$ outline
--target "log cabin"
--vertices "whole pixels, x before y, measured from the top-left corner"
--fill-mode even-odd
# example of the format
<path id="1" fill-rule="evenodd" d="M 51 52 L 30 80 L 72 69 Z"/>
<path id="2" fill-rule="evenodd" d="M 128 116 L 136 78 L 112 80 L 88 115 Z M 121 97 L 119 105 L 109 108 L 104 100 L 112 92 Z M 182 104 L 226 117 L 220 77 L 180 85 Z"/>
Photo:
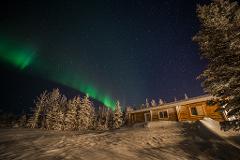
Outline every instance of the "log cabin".
<path id="1" fill-rule="evenodd" d="M 186 99 L 173 102 L 167 103 L 153 107 L 128 111 L 128 124 L 132 124 L 137 123 L 152 121 L 194 121 L 203 119 L 204 117 L 208 117 L 220 122 L 224 121 L 226 119 L 224 114 L 220 112 L 216 112 L 217 109 L 221 107 L 216 104 L 214 105 L 210 105 L 209 102 L 214 99 L 214 97 L 209 95 L 202 95 L 204 96 L 200 96 L 191 98 L 186 98 Z"/>

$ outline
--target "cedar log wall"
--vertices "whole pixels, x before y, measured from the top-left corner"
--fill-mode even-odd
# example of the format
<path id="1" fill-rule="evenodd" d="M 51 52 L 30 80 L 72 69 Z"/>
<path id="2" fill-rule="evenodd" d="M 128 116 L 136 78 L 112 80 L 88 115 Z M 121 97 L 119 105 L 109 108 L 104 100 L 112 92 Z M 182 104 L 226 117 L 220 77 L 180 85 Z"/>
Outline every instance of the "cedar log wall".
<path id="1" fill-rule="evenodd" d="M 171 106 L 166 108 L 160 109 L 162 108 L 151 108 L 150 110 L 146 111 L 138 112 L 134 113 L 130 113 L 129 118 L 129 124 L 145 122 L 145 118 L 144 114 L 147 113 L 151 115 L 152 115 L 151 120 L 152 121 L 164 120 L 167 121 L 194 121 L 203 119 L 205 117 L 209 117 L 217 121 L 224 121 L 224 117 L 223 117 L 222 113 L 215 111 L 220 107 L 216 105 L 211 106 L 207 105 L 207 102 L 205 101 L 202 102 L 192 103 L 190 104 L 178 106 Z M 160 118 L 159 116 L 159 112 L 162 111 L 167 111 L 168 115 L 168 118 Z M 191 107 L 196 107 L 198 115 L 192 115 L 191 112 Z"/>
<path id="2" fill-rule="evenodd" d="M 176 121 L 178 120 L 177 116 L 176 107 L 174 106 L 171 107 L 163 109 L 153 109 L 149 111 L 138 112 L 136 113 L 132 113 L 130 117 L 129 118 L 130 121 L 129 122 L 130 124 L 134 123 L 138 123 L 145 122 L 145 119 L 144 114 L 147 113 L 151 115 L 152 115 L 151 120 L 152 121 L 164 120 L 171 121 Z M 168 118 L 162 118 L 162 120 L 159 116 L 159 112 L 161 111 L 167 111 L 168 113 Z"/>
<path id="3" fill-rule="evenodd" d="M 223 117 L 222 113 L 218 112 L 216 112 L 216 109 L 220 108 L 216 105 L 212 105 L 210 106 L 205 102 L 196 102 L 198 103 L 194 103 L 180 106 L 178 110 L 178 120 L 181 121 L 194 121 L 203 119 L 205 117 L 209 117 L 217 121 L 224 121 L 224 117 Z M 196 107 L 198 115 L 192 115 L 191 113 L 191 109 L 192 107 Z"/>

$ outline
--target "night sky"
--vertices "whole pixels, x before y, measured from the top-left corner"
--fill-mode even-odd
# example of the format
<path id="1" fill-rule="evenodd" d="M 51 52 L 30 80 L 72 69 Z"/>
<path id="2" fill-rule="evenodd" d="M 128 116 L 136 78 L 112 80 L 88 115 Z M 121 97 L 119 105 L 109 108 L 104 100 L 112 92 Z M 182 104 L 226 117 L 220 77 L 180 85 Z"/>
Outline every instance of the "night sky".
<path id="1" fill-rule="evenodd" d="M 200 81 L 195 79 L 204 69 L 206 62 L 200 59 L 198 47 L 191 39 L 199 30 L 199 24 L 196 14 L 196 5 L 209 3 L 211 1 L 201 0 L 130 0 L 72 1 L 54 0 L 45 2 L 39 1 L 26 0 L 24 1 L 9 1 L 1 4 L 0 9 L 0 38 L 10 40 L 33 47 L 37 54 L 36 59 L 40 59 L 48 64 L 43 66 L 42 72 L 30 65 L 23 70 L 6 65 L 3 61 L 0 61 L 1 83 L 0 82 L 1 96 L 0 109 L 9 111 L 20 112 L 27 108 L 32 107 L 34 98 L 41 93 L 44 89 L 50 90 L 58 87 L 66 96 L 71 98 L 75 95 L 80 94 L 79 91 L 50 78 L 53 73 L 63 77 L 72 74 L 79 74 L 80 79 L 84 79 L 84 81 L 93 85 L 101 94 L 106 94 L 115 100 L 118 98 L 123 106 L 130 105 L 138 105 L 145 103 L 145 99 L 157 99 L 162 98 L 167 101 L 173 101 L 174 97 L 181 100 L 186 92 L 189 97 L 201 95 L 203 94 Z"/>

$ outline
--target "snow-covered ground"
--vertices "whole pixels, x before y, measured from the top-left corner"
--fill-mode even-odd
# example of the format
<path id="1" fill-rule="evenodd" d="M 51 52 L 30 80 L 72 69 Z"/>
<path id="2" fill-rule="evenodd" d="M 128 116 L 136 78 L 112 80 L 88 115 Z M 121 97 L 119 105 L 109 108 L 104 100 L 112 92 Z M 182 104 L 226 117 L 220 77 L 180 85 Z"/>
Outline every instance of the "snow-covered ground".
<path id="1" fill-rule="evenodd" d="M 38 129 L 0 129 L 0 159 L 3 160 L 13 159 L 17 160 L 48 159 L 72 159 L 76 160 L 80 159 L 87 160 L 123 160 L 127 159 L 134 160 L 147 159 L 151 160 L 158 159 L 167 159 L 171 160 L 184 159 L 233 159 L 235 160 L 240 159 L 240 150 L 228 141 L 226 136 L 224 139 L 216 135 L 204 125 L 200 122 L 194 123 L 161 122 L 148 124 L 146 128 L 140 127 L 124 128 L 119 130 L 103 132 L 91 132 L 87 133 L 71 132 L 66 132 L 46 131 Z M 231 134 L 229 140 L 237 142 L 234 144 L 239 144 L 239 135 Z"/>

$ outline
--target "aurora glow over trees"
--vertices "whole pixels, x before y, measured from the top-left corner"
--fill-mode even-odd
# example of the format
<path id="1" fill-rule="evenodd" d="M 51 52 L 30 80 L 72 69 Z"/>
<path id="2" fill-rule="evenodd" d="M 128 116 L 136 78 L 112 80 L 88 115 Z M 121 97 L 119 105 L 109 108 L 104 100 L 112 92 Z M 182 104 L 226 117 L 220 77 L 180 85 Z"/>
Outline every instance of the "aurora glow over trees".
<path id="1" fill-rule="evenodd" d="M 102 130 L 115 129 L 120 128 L 123 124 L 123 119 L 124 121 L 122 110 L 119 101 L 117 101 L 114 111 L 110 109 L 103 106 L 97 111 L 94 107 L 92 102 L 87 95 L 83 97 L 78 96 L 71 99 L 67 99 L 67 97 L 61 93 L 59 89 L 53 89 L 51 92 L 45 91 L 35 100 L 35 105 L 32 109 L 32 114 L 27 121 L 28 122 L 24 125 L 29 128 L 38 128 L 50 130 L 56 130 L 61 131 L 65 130 L 70 131 L 75 131 L 98 130 Z"/>
<path id="2" fill-rule="evenodd" d="M 35 76 L 40 76 L 40 77 L 69 87 L 89 95 L 92 98 L 97 100 L 101 102 L 106 106 L 114 110 L 115 102 L 112 98 L 96 88 L 92 83 L 90 84 L 83 74 L 66 68 L 60 73 L 55 70 L 57 70 L 55 66 L 38 55 L 37 54 L 36 50 L 29 46 L 18 43 L 12 42 L 13 41 L 0 40 L 0 60 L 8 65 L 20 70 L 24 72 L 27 67 L 31 67 Z"/>
<path id="3" fill-rule="evenodd" d="M 23 51 L 33 51 L 33 55 L 21 57 L 21 71 L 10 68 L 6 65 L 6 57 L 0 57 L 0 61 L 4 61 L 1 70 L 2 81 L 1 85 L 4 110 L 11 110 L 18 112 L 25 110 L 32 105 L 32 100 L 45 89 L 60 88 L 68 96 L 74 97 L 79 90 L 103 102 L 108 106 L 115 106 L 113 102 L 118 99 L 123 106 L 138 106 L 144 103 L 147 97 L 150 103 L 152 99 L 163 98 L 166 102 L 171 100 L 175 96 L 179 99 L 184 98 L 184 93 L 188 93 L 189 97 L 196 96 L 203 94 L 200 81 L 196 81 L 196 77 L 205 66 L 205 61 L 199 60 L 197 45 L 193 45 L 191 38 L 197 31 L 199 24 L 195 14 L 196 4 L 206 4 L 207 0 L 190 1 L 186 3 L 174 0 L 166 1 L 135 1 L 131 2 L 117 1 L 55 1 L 45 3 L 41 1 L 21 1 L 11 2 L 7 1 L 1 5 L 2 9 L 0 31 L 1 44 L 7 44 L 6 39 L 14 40 Z M 16 102 L 9 102 L 8 97 L 15 97 Z M 8 92 L 8 86 L 12 86 L 14 94 Z M 13 61 L 7 63 L 11 66 L 18 68 Z M 16 46 L 10 43 L 6 51 Z M 63 84 L 71 87 L 64 87 L 59 84 Z"/>

